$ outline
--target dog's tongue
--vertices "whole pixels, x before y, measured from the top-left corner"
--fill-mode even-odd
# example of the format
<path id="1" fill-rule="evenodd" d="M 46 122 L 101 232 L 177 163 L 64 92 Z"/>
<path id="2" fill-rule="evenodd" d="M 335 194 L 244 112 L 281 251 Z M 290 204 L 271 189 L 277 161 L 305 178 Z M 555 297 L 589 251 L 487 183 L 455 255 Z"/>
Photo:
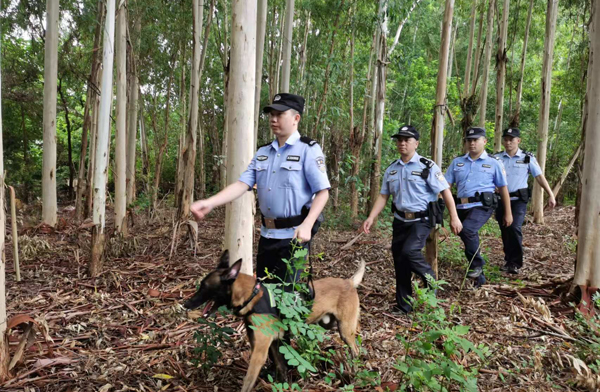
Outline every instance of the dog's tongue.
<path id="1" fill-rule="evenodd" d="M 213 305 L 213 301 L 208 301 L 202 312 L 203 316 L 204 317 L 208 316 L 209 313 Z"/>

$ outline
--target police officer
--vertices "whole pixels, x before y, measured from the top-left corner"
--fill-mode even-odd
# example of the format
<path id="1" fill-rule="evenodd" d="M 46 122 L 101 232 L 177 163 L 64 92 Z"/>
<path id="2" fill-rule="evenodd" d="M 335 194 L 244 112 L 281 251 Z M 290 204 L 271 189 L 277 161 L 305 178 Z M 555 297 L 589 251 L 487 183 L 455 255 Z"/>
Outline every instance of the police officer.
<path id="1" fill-rule="evenodd" d="M 264 278 L 267 270 L 284 281 L 291 282 L 299 277 L 300 271 L 296 271 L 292 276 L 287 276 L 287 268 L 281 259 L 291 259 L 293 245 L 298 243 L 302 246 L 308 248 L 312 237 L 318 228 L 321 213 L 328 200 L 330 184 L 326 172 L 325 159 L 321 147 L 314 141 L 299 134 L 298 125 L 302 115 L 305 101 L 303 97 L 291 94 L 283 93 L 275 95 L 271 105 L 265 107 L 263 111 L 269 114 L 270 127 L 275 136 L 275 141 L 259 147 L 247 169 L 238 180 L 207 200 L 199 200 L 192 204 L 191 211 L 197 219 L 201 219 L 214 208 L 232 201 L 251 189 L 256 185 L 259 205 L 262 217 L 261 236 L 259 240 L 256 271 L 258 278 Z M 279 283 L 278 278 L 264 282 Z"/>
<path id="2" fill-rule="evenodd" d="M 502 163 L 498 158 L 488 155 L 485 151 L 485 146 L 487 142 L 485 128 L 471 128 L 466 131 L 465 140 L 468 153 L 453 160 L 446 173 L 446 179 L 450 185 L 457 184 L 457 199 L 456 206 L 463 228 L 460 235 L 465 247 L 465 255 L 470 264 L 467 276 L 475 280 L 476 287 L 485 283 L 485 277 L 483 273 L 484 260 L 481 255 L 478 230 L 488 221 L 498 203 L 494 188 L 498 188 L 505 211 L 503 222 L 505 226 L 510 226 L 513 220 L 507 186 L 506 174 Z"/>
<path id="3" fill-rule="evenodd" d="M 506 171 L 513 222 L 510 226 L 504 226 L 500 223 L 505 259 L 505 263 L 501 270 L 516 275 L 523 264 L 522 230 L 521 229 L 526 212 L 529 198 L 529 191 L 527 181 L 530 173 L 549 196 L 548 205 L 552 209 L 556 204 L 553 193 L 549 186 L 535 157 L 529 152 L 525 152 L 518 147 L 521 141 L 519 128 L 509 128 L 503 131 L 502 143 L 505 150 L 495 155 L 503 162 Z M 504 209 L 500 205 L 496 212 L 498 222 L 502 222 L 504 217 Z"/>
<path id="4" fill-rule="evenodd" d="M 432 161 L 419 155 L 416 151 L 419 144 L 419 133 L 413 126 L 407 125 L 400 128 L 398 133 L 394 135 L 401 158 L 395 161 L 386 169 L 380 193 L 369 216 L 362 225 L 363 231 L 368 234 L 375 219 L 384 208 L 392 194 L 393 228 L 392 251 L 396 277 L 396 310 L 406 313 L 411 312 L 411 306 L 408 300 L 412 294 L 411 277 L 413 271 L 427 283 L 425 276 L 429 275 L 435 278 L 435 274 L 421 252 L 435 222 L 436 218 L 439 224 L 443 218 L 443 211 L 438 209 L 438 196 L 440 192 L 449 209 L 451 229 L 456 235 L 461 231 L 462 225 L 458 217 L 448 183 L 437 165 Z M 433 213 L 435 209 L 442 214 Z"/>

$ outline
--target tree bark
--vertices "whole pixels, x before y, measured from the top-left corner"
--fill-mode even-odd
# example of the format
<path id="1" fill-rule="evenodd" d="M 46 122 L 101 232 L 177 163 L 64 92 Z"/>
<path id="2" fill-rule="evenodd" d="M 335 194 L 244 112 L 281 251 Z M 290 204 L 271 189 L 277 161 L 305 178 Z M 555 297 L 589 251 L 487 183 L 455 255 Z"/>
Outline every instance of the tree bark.
<path id="1" fill-rule="evenodd" d="M 470 83 L 472 55 L 474 39 L 475 29 L 476 12 L 477 8 L 478 0 L 473 0 L 472 5 L 470 18 L 469 41 L 467 55 L 465 72 L 464 81 L 464 88 L 462 96 L 465 99 L 468 95 Z"/>
<path id="2" fill-rule="evenodd" d="M 576 267 L 573 284 L 580 288 L 582 295 L 582 301 L 579 308 L 587 315 L 594 311 L 594 304 L 590 299 L 600 286 L 600 199 L 598 195 L 600 191 L 600 178 L 598 174 L 600 167 L 600 154 L 596 151 L 600 145 L 600 38 L 600 1 L 592 1 L 592 18 L 589 31 L 590 43 L 587 88 L 587 110 L 589 118 L 586 124 L 585 138 L 586 138 L 584 155 L 581 200 L 581 209 L 586 212 L 579 215 L 577 256 Z"/>
<path id="3" fill-rule="evenodd" d="M 454 0 L 446 0 L 443 23 L 441 45 L 439 59 L 439 63 L 436 93 L 436 101 L 432 131 L 432 158 L 438 166 L 442 167 L 443 146 L 444 132 L 444 124 L 446 109 L 447 79 L 448 75 L 447 73 L 449 60 L 450 44 L 452 32 L 452 25 L 454 6 Z M 438 269 L 438 251 L 437 230 L 432 230 L 426 241 L 426 258 L 434 271 L 437 279 Z"/>
<path id="4" fill-rule="evenodd" d="M 230 91 L 228 105 L 231 110 L 228 117 L 229 125 L 228 159 L 227 174 L 228 182 L 232 183 L 238 179 L 252 159 L 254 148 L 252 142 L 254 137 L 252 128 L 246 125 L 252 123 L 254 118 L 255 90 L 255 78 L 256 34 L 257 6 L 256 0 L 232 0 L 231 72 Z M 252 192 L 246 192 L 243 196 L 228 204 L 226 210 L 225 237 L 225 249 L 229 250 L 232 262 L 242 258 L 242 272 L 252 275 L 253 213 L 254 198 Z"/>
<path id="5" fill-rule="evenodd" d="M 284 26 L 282 38 L 283 40 L 283 58 L 281 79 L 280 92 L 285 93 L 289 93 L 290 89 L 291 58 L 291 53 L 293 38 L 293 32 L 294 12 L 295 0 L 286 0 L 286 9 Z"/>
<path id="6" fill-rule="evenodd" d="M 572 156 L 567 165 L 564 169 L 562 174 L 558 181 L 554 185 L 552 188 L 553 194 L 557 197 L 573 166 L 579 157 L 581 153 L 582 149 L 582 145 L 580 144 L 575 152 Z"/>
<path id="7" fill-rule="evenodd" d="M 6 225 L 5 210 L 4 186 L 0 186 L 0 227 L 4 228 L 0 232 L 0 382 L 6 382 L 11 376 L 8 369 L 10 356 L 9 351 L 9 344 L 7 330 L 6 286 L 5 271 L 6 271 L 5 244 L 5 231 L 4 229 Z M 0 183 L 4 185 L 4 165 L 3 142 L 2 119 L 2 111 L 0 110 Z M 1 87 L 2 73 L 0 68 L 0 91 L 2 91 Z M 2 51 L 2 44 L 0 41 L 0 54 Z M 1 97 L 0 93 L 0 108 L 2 107 Z"/>
<path id="8" fill-rule="evenodd" d="M 546 18 L 546 28 L 544 48 L 544 53 L 542 69 L 541 98 L 538 128 L 538 141 L 537 159 L 543 174 L 545 171 L 547 149 L 549 118 L 549 113 L 551 97 L 552 68 L 556 26 L 558 7 L 558 0 L 548 0 Z M 543 190 L 540 185 L 534 182 L 532 207 L 535 223 L 544 224 L 543 203 Z"/>
<path id="9" fill-rule="evenodd" d="M 81 144 L 76 196 L 75 209 L 75 219 L 78 223 L 83 219 L 84 207 L 83 203 L 86 189 L 86 157 L 87 153 L 89 136 L 92 120 L 92 115 L 95 104 L 98 89 L 98 85 L 99 51 L 104 10 L 104 0 L 98 0 L 97 22 L 94 35 L 94 43 L 91 60 L 92 66 L 89 79 L 88 80 L 86 100 L 84 112 L 84 121 L 82 129 Z"/>
<path id="10" fill-rule="evenodd" d="M 137 18 L 135 24 L 135 32 L 136 42 L 135 47 L 131 48 L 130 62 L 129 105 L 128 111 L 127 138 L 126 175 L 126 192 L 127 196 L 126 201 L 127 207 L 136 199 L 136 154 L 138 113 L 139 83 L 137 53 L 138 53 L 141 41 L 141 13 Z"/>
<path id="11" fill-rule="evenodd" d="M 180 220 L 187 219 L 190 212 L 190 207 L 193 200 L 194 180 L 194 172 L 196 156 L 197 133 L 198 127 L 199 105 L 199 86 L 201 51 L 200 44 L 204 2 L 203 0 L 193 0 L 193 33 L 194 37 L 193 60 L 191 72 L 190 111 L 188 119 L 186 142 L 185 149 L 183 153 L 185 169 L 184 172 L 184 182 L 181 191 L 178 215 Z"/>
<path id="12" fill-rule="evenodd" d="M 257 37 L 255 75 L 255 100 L 254 123 L 254 136 L 253 147 L 257 146 L 260 114 L 261 91 L 262 87 L 263 66 L 264 54 L 264 50 L 266 31 L 267 15 L 268 7 L 267 0 L 258 0 L 257 4 Z"/>
<path id="13" fill-rule="evenodd" d="M 90 275 L 95 278 L 102 272 L 105 238 L 105 220 L 106 184 L 108 173 L 108 146 L 110 131 L 110 116 L 112 104 L 112 91 L 114 48 L 115 12 L 115 0 L 107 0 L 106 23 L 103 36 L 103 61 L 102 90 L 98 122 L 98 131 L 96 147 L 94 174 L 94 197 L 93 208 L 92 249 L 89 266 Z"/>
<path id="14" fill-rule="evenodd" d="M 58 27 L 59 13 L 59 0 L 46 0 L 46 7 L 47 12 L 46 17 L 45 53 L 44 68 L 44 98 L 43 121 L 43 161 L 42 184 L 42 222 L 53 227 L 57 224 L 57 191 L 56 176 L 56 137 L 57 73 L 57 68 L 58 64 L 57 60 L 59 25 Z"/>
<path id="15" fill-rule="evenodd" d="M 114 179 L 115 187 L 114 208 L 115 228 L 116 232 L 121 234 L 126 235 L 127 231 L 126 212 L 126 202 L 127 198 L 126 189 L 126 154 L 127 132 L 127 93 L 126 70 L 127 38 L 127 25 L 125 5 L 123 2 L 117 12 L 115 52 L 116 58 L 116 82 L 117 86 L 116 107 L 115 156 Z"/>
<path id="16" fill-rule="evenodd" d="M 481 44 L 483 29 L 483 22 L 485 13 L 482 9 L 480 12 L 478 31 L 477 44 L 475 51 L 475 57 L 473 69 L 473 75 L 471 85 L 471 96 L 475 95 L 477 84 L 479 77 L 479 69 L 482 52 Z M 485 4 L 485 0 L 481 4 L 481 8 L 484 8 Z"/>
<path id="17" fill-rule="evenodd" d="M 94 108 L 93 110 L 92 121 L 90 132 L 90 144 L 87 176 L 86 183 L 86 199 L 84 217 L 88 217 L 93 215 L 92 207 L 93 209 L 94 191 L 93 184 L 95 172 L 96 148 L 97 143 L 98 125 L 99 111 L 101 95 L 96 93 L 96 95 L 92 104 Z M 98 83 L 102 84 L 102 74 L 100 68 L 99 71 Z M 99 90 L 101 93 L 101 88 Z"/>
<path id="18" fill-rule="evenodd" d="M 531 23 L 534 0 L 530 0 L 526 25 L 523 44 L 523 49 L 521 58 L 520 71 L 520 78 L 518 83 L 515 104 L 515 108 L 509 127 L 519 127 L 520 121 L 520 112 L 521 106 L 524 75 L 526 55 L 530 29 Z"/>
<path id="19" fill-rule="evenodd" d="M 484 66 L 482 83 L 480 105 L 480 109 L 479 126 L 485 127 L 486 121 L 487 97 L 488 93 L 489 75 L 492 47 L 492 42 L 494 26 L 494 17 L 496 0 L 490 0 L 487 15 L 487 30 L 485 47 Z"/>
<path id="20" fill-rule="evenodd" d="M 67 131 L 67 139 L 68 147 L 67 145 L 68 155 L 69 179 L 69 200 L 73 200 L 74 178 L 74 168 L 72 156 L 72 130 L 71 123 L 69 115 L 68 103 L 65 95 L 62 88 L 62 78 L 59 82 L 58 92 L 60 96 L 63 106 L 65 119 L 65 123 Z"/>
<path id="21" fill-rule="evenodd" d="M 167 85 L 164 129 L 162 145 L 160 144 L 156 157 L 152 196 L 153 211 L 158 207 L 158 191 L 162 175 L 162 167 L 164 158 L 168 145 L 169 122 L 170 116 L 170 107 L 172 84 L 174 76 L 174 66 L 176 53 L 174 53 L 171 60 L 171 70 Z M 156 114 L 153 117 L 153 126 L 155 135 L 158 137 L 158 127 L 156 119 Z M 156 103 L 154 108 L 158 109 L 158 105 Z M 195 143 L 194 148 L 195 150 Z"/>
<path id="22" fill-rule="evenodd" d="M 507 58 L 506 46 L 508 27 L 508 20 L 510 4 L 510 0 L 504 0 L 502 19 L 500 27 L 498 42 L 498 46 L 496 58 L 497 70 L 496 93 L 496 107 L 495 122 L 494 145 L 494 152 L 501 151 L 502 143 L 501 145 L 503 124 L 504 96 Z"/>

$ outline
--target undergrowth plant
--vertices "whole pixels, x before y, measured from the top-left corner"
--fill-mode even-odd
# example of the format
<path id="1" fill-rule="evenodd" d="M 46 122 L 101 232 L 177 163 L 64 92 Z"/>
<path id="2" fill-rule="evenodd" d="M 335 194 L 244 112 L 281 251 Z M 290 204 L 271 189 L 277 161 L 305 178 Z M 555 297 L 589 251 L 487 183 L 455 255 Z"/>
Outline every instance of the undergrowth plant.
<path id="1" fill-rule="evenodd" d="M 196 367 L 198 367 L 204 372 L 210 370 L 218 361 L 222 355 L 220 348 L 230 340 L 230 336 L 235 332 L 231 327 L 222 327 L 215 323 L 200 317 L 197 322 L 206 326 L 200 331 L 195 332 L 194 337 L 198 345 L 194 350 L 195 357 L 192 361 Z M 218 309 L 218 312 L 225 315 L 230 314 L 229 310 L 224 305 Z"/>
<path id="2" fill-rule="evenodd" d="M 397 337 L 402 343 L 405 350 L 405 356 L 398 358 L 394 367 L 401 372 L 402 376 L 399 390 L 438 391 L 443 392 L 452 390 L 471 391 L 477 391 L 477 377 L 480 364 L 491 355 L 489 348 L 483 344 L 476 345 L 465 337 L 469 331 L 470 326 L 456 325 L 449 320 L 444 309 L 439 303 L 445 302 L 437 298 L 434 291 L 440 289 L 447 282 L 428 279 L 431 288 L 420 288 L 415 284 L 415 296 L 411 301 L 413 309 L 413 328 L 421 332 L 407 338 L 398 333 Z M 479 359 L 478 364 L 473 364 L 467 368 L 460 363 L 468 356 L 474 356 Z"/>

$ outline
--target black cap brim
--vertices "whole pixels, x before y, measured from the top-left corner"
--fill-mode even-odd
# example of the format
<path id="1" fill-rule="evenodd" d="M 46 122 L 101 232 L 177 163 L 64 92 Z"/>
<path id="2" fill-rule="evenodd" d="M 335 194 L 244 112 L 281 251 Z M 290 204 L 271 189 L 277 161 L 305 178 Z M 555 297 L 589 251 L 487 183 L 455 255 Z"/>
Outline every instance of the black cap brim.
<path id="1" fill-rule="evenodd" d="M 466 136 L 465 139 L 476 139 L 481 138 L 486 136 L 484 135 L 468 135 L 470 136 Z"/>
<path id="2" fill-rule="evenodd" d="M 408 132 L 403 132 L 401 131 L 396 134 L 392 135 L 391 138 L 397 138 L 395 139 L 402 137 L 415 138 L 417 141 L 418 139 L 419 138 L 415 136 L 415 135 Z"/>
<path id="3" fill-rule="evenodd" d="M 273 110 L 274 110 L 282 112 L 292 109 L 294 109 L 290 107 L 285 105 L 279 104 L 272 104 L 263 108 L 263 113 L 269 113 Z"/>
<path id="4" fill-rule="evenodd" d="M 520 135 L 511 134 L 507 133 L 503 133 L 502 137 L 509 137 L 513 138 L 520 137 Z"/>

